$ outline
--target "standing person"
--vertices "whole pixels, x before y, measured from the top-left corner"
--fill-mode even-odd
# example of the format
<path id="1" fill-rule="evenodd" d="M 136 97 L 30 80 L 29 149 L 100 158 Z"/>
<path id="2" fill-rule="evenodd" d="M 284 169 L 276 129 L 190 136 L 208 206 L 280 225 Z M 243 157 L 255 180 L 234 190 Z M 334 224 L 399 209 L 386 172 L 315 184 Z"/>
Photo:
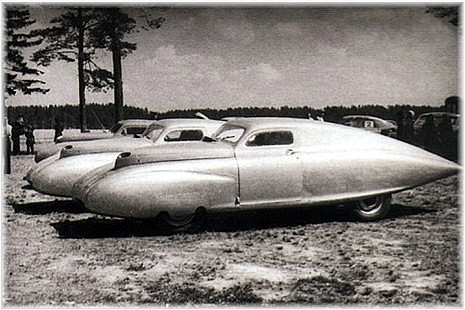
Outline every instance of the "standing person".
<path id="1" fill-rule="evenodd" d="M 410 109 L 407 113 L 404 124 L 404 129 L 403 127 L 404 133 L 404 141 L 408 143 L 413 143 L 414 137 L 414 125 L 413 127 L 414 119 L 413 121 L 414 116 L 414 112 L 411 110 Z"/>
<path id="2" fill-rule="evenodd" d="M 20 153 L 20 136 L 25 133 L 24 132 L 24 120 L 22 116 L 18 116 L 20 117 L 13 123 L 12 130 L 12 134 L 13 150 L 12 155 L 16 155 Z"/>
<path id="3" fill-rule="evenodd" d="M 404 132 L 404 114 L 402 111 L 398 111 L 396 115 L 397 115 L 397 126 L 398 124 L 397 131 L 397 139 L 404 141 L 405 137 Z"/>
<path id="4" fill-rule="evenodd" d="M 436 149 L 438 140 L 437 129 L 434 123 L 434 120 L 432 115 L 428 115 L 426 118 L 425 122 L 422 127 L 422 135 L 421 133 L 422 140 L 422 144 L 425 149 L 429 151 L 433 151 Z"/>
<path id="5" fill-rule="evenodd" d="M 28 125 L 25 130 L 26 142 L 27 149 L 26 154 L 34 154 L 34 143 L 35 145 L 34 129 L 32 125 Z"/>
<path id="6" fill-rule="evenodd" d="M 5 149 L 4 160 L 4 174 L 10 174 L 11 172 L 11 140 L 10 140 L 12 132 L 12 127 L 9 123 L 8 125 L 8 120 L 5 116 L 4 121 L 3 136 Z"/>
<path id="7" fill-rule="evenodd" d="M 63 128 L 63 127 L 59 118 L 55 118 L 54 123 L 54 127 L 55 133 L 54 138 L 54 142 L 56 142 L 57 138 L 61 136 L 62 136 Z"/>
<path id="8" fill-rule="evenodd" d="M 451 120 L 447 114 L 443 114 L 442 118 L 441 123 L 439 123 L 437 127 L 438 135 L 438 142 L 440 150 L 440 154 L 445 157 L 449 159 L 453 159 L 457 148 L 457 144 L 456 140 L 454 136 Z"/>

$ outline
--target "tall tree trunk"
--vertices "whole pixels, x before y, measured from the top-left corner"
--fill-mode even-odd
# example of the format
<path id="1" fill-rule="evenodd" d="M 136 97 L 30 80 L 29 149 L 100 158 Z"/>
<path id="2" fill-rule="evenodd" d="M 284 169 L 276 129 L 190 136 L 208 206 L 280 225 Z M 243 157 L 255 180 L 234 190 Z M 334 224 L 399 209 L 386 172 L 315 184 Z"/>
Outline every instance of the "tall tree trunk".
<path id="1" fill-rule="evenodd" d="M 84 26 L 82 22 L 82 13 L 81 9 L 78 9 L 78 20 L 82 23 L 79 25 L 78 42 L 78 72 L 79 94 L 79 113 L 80 129 L 82 133 L 88 131 L 87 127 L 86 112 L 85 107 L 86 103 L 85 98 L 85 90 L 84 65 Z"/>
<path id="2" fill-rule="evenodd" d="M 115 108 L 114 113 L 115 119 L 115 123 L 122 119 L 123 119 L 123 94 L 122 75 L 121 52 L 119 43 L 119 39 L 115 30 L 112 40 L 112 52 L 113 64 L 114 86 L 114 94 Z"/>

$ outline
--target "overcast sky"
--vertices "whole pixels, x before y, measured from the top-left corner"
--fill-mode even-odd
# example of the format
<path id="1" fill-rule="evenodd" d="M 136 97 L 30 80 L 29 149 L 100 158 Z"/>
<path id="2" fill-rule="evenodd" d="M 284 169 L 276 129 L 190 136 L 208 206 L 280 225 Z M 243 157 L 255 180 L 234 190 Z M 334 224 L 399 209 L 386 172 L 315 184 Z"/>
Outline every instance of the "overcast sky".
<path id="1" fill-rule="evenodd" d="M 382 7 L 378 5 L 374 7 L 270 7 L 235 8 L 218 6 L 207 8 L 197 7 L 169 9 L 164 15 L 167 19 L 160 29 L 131 34 L 127 40 L 137 43 L 137 50 L 123 60 L 124 105 L 146 107 L 153 112 L 179 108 L 218 108 L 256 106 L 308 106 L 319 109 L 329 105 L 402 104 L 442 106 L 446 97 L 458 94 L 459 54 L 457 29 L 445 21 L 426 13 L 423 6 Z M 7 105 L 52 104 L 78 104 L 77 63 L 58 62 L 46 68 L 42 79 L 51 90 L 47 95 L 15 96 L 7 100 Z M 87 102 L 113 103 L 113 91 L 103 94 L 86 92 Z M 47 21 L 52 11 L 35 7 L 30 10 L 40 23 Z M 102 54 L 99 62 L 111 70 L 111 54 Z M 134 10 L 126 8 L 132 14 Z"/>

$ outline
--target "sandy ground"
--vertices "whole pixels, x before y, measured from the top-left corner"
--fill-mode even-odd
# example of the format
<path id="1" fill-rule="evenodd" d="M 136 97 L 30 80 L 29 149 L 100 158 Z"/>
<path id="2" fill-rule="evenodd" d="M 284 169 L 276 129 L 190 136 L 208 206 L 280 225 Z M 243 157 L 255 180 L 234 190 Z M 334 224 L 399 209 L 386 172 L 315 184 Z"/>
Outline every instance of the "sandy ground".
<path id="1" fill-rule="evenodd" d="M 387 219 L 372 223 L 355 222 L 344 210 L 333 208 L 296 209 L 255 213 L 239 213 L 210 216 L 203 230 L 193 234 L 167 234 L 141 222 L 94 215 L 70 200 L 43 195 L 27 188 L 22 178 L 33 163 L 32 154 L 12 157 L 12 174 L 3 178 L 4 197 L 3 212 L 3 306 L 68 306 L 200 305 L 249 304 L 296 305 L 312 304 L 462 306 L 460 290 L 460 218 L 458 177 L 451 177 L 392 196 L 393 205 Z"/>

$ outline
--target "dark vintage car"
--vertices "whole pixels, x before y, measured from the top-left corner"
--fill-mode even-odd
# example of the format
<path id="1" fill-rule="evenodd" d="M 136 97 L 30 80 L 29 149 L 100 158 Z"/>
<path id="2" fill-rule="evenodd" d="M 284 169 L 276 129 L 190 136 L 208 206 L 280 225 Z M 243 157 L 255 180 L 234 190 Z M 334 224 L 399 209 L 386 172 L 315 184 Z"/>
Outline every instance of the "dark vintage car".
<path id="1" fill-rule="evenodd" d="M 83 202 L 86 208 L 96 213 L 113 216 L 145 219 L 156 218 L 176 229 L 184 229 L 195 224 L 204 212 L 216 212 L 285 207 L 309 207 L 317 205 L 345 204 L 362 220 L 376 220 L 384 217 L 389 209 L 392 194 L 455 174 L 460 169 L 457 164 L 409 144 L 377 134 L 341 125 L 302 119 L 282 118 L 231 118 L 210 138 L 206 138 L 201 142 L 167 144 L 154 147 L 146 147 L 119 154 L 115 162 L 87 174 L 74 183 L 73 197 Z"/>
<path id="2" fill-rule="evenodd" d="M 458 114 L 456 114 L 445 112 L 431 112 L 422 114 L 416 119 L 413 125 L 414 127 L 414 143 L 419 146 L 439 154 L 447 158 L 456 159 L 458 155 L 458 146 L 460 123 L 460 119 Z"/>
<path id="3" fill-rule="evenodd" d="M 420 114 L 414 123 L 414 129 L 416 136 L 420 132 L 428 117 L 431 117 L 435 126 L 436 127 L 437 127 L 446 119 L 449 121 L 453 132 L 458 132 L 459 128 L 459 116 L 460 115 L 446 112 L 428 112 L 430 113 L 426 113 Z"/>
<path id="4" fill-rule="evenodd" d="M 421 129 L 421 128 L 425 123 L 425 122 L 429 115 L 433 118 L 434 126 L 438 127 L 444 119 L 445 115 L 450 122 L 453 131 L 458 131 L 459 129 L 459 115 L 457 114 L 446 112 L 428 112 L 430 113 L 426 113 L 420 114 L 413 124 L 413 127 L 415 131 L 417 131 Z"/>

